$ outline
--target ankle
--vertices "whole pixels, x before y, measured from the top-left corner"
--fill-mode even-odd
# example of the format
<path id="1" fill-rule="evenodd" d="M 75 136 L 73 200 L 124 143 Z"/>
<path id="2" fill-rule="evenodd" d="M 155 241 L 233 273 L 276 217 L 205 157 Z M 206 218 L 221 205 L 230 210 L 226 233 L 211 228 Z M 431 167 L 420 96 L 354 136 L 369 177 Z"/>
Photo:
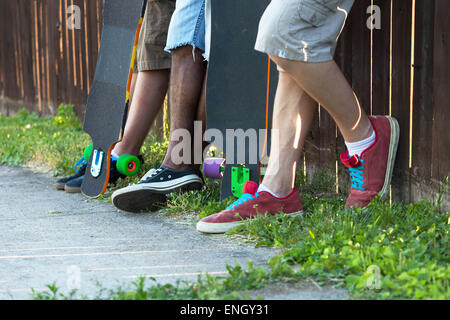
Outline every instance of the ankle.
<path id="1" fill-rule="evenodd" d="M 366 120 L 361 120 L 359 124 L 357 126 L 346 131 L 342 130 L 341 131 L 345 141 L 350 143 L 362 141 L 362 140 L 367 139 L 375 132 L 373 127 L 368 117 L 366 117 Z"/>
<path id="2" fill-rule="evenodd" d="M 174 170 L 178 171 L 190 169 L 193 167 L 191 165 L 181 164 L 177 165 L 170 161 L 165 160 L 161 165 L 161 166 Z"/>
<path id="3" fill-rule="evenodd" d="M 357 155 L 360 157 L 363 152 L 370 147 L 371 147 L 376 140 L 376 135 L 374 130 L 371 135 L 367 138 L 360 141 L 354 142 L 345 142 L 348 152 L 349 156 L 352 157 L 353 155 Z"/>
<path id="4" fill-rule="evenodd" d="M 124 146 L 123 147 L 123 143 L 119 144 L 121 145 L 117 144 L 112 151 L 112 154 L 114 154 L 118 156 L 125 155 L 123 154 L 138 156 L 140 150 L 135 148 L 128 148 Z"/>
<path id="5" fill-rule="evenodd" d="M 258 192 L 263 191 L 269 192 L 271 194 L 275 197 L 278 198 L 283 198 L 287 196 L 291 193 L 293 189 L 289 186 L 285 184 L 276 183 L 269 181 L 263 181 L 260 186 L 258 190 Z"/>

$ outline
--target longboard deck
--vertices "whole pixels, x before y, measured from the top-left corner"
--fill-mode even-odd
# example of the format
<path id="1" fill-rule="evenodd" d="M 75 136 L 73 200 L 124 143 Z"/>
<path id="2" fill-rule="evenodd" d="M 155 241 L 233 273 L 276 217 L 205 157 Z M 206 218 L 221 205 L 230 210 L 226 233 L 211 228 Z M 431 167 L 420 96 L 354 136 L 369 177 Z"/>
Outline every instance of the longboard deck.
<path id="1" fill-rule="evenodd" d="M 108 182 L 109 173 L 110 153 L 114 144 L 120 139 L 125 110 L 126 90 L 136 30 L 142 7 L 142 0 L 105 0 L 103 14 L 103 27 L 100 50 L 93 84 L 87 102 L 85 118 L 83 130 L 91 136 L 94 149 L 105 153 L 101 162 L 102 169 L 99 176 L 94 178 L 90 171 L 93 160 L 93 154 L 88 161 L 88 165 L 81 189 L 83 194 L 89 197 L 97 197 L 102 194 Z"/>
<path id="2" fill-rule="evenodd" d="M 278 71 L 273 63 L 269 64 L 267 55 L 254 50 L 255 43 L 260 19 L 270 0 L 212 0 L 211 4 L 212 14 L 212 25 L 211 48 L 206 91 L 207 117 L 207 128 L 219 129 L 225 139 L 227 129 L 255 129 L 258 134 L 258 161 L 263 153 L 264 137 L 259 137 L 259 129 L 266 129 L 266 115 L 268 119 L 268 126 L 270 130 L 274 95 L 278 79 Z M 231 163 L 237 164 L 237 140 L 234 145 L 234 157 L 228 158 L 222 183 L 221 200 L 232 196 L 231 189 Z M 246 147 L 246 160 L 243 164 L 250 169 L 250 179 L 259 183 L 258 164 L 250 164 L 249 150 L 248 143 Z M 270 150 L 270 133 L 265 146 L 265 150 Z M 223 150 L 227 154 L 227 144 L 224 139 Z"/>

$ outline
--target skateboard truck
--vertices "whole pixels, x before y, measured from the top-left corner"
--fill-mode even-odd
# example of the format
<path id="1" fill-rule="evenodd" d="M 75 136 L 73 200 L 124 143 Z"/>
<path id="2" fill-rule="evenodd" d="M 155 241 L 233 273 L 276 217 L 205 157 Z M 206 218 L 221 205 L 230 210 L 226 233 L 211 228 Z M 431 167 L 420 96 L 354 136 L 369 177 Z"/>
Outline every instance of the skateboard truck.
<path id="1" fill-rule="evenodd" d="M 234 167 L 232 167 L 231 178 L 231 189 L 232 193 L 235 197 L 239 198 L 242 196 L 245 183 L 250 180 L 250 169 L 242 165 Z"/>
<path id="2" fill-rule="evenodd" d="M 129 155 L 125 154 L 120 156 L 117 160 L 116 165 L 118 172 L 126 176 L 131 176 L 136 175 L 139 171 L 141 167 L 141 160 L 137 157 L 133 155 Z M 103 160 L 105 156 L 105 152 L 98 149 L 94 149 L 92 144 L 85 148 L 84 155 L 84 159 L 89 160 L 92 154 L 92 162 L 90 172 L 93 178 L 98 178 L 101 173 L 103 165 Z"/>
<path id="3" fill-rule="evenodd" d="M 243 193 L 243 188 L 246 182 L 250 180 L 250 169 L 242 165 L 240 165 L 231 167 L 231 192 L 235 197 L 240 198 Z M 203 164 L 203 172 L 205 177 L 209 178 L 218 179 L 222 179 L 225 169 L 226 163 L 225 159 L 221 158 L 206 158 Z"/>
<path id="4" fill-rule="evenodd" d="M 97 178 L 99 177 L 101 173 L 103 160 L 104 154 L 104 152 L 96 149 L 94 150 L 93 151 L 93 157 L 91 166 L 90 171 L 92 177 Z"/>

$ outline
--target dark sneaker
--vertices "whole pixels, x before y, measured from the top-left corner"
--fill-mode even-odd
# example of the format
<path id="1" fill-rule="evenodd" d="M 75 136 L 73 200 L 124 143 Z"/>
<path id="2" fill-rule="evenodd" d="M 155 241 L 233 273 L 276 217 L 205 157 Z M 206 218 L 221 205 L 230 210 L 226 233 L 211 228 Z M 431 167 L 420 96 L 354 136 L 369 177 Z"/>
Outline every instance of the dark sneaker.
<path id="1" fill-rule="evenodd" d="M 349 168 L 352 185 L 351 192 L 346 202 L 346 208 L 351 207 L 365 208 L 378 194 L 382 199 L 386 197 L 389 191 L 389 186 L 391 181 L 398 144 L 400 132 L 399 125 L 396 119 L 386 116 L 374 116 L 369 117 L 376 134 L 376 139 L 372 146 L 362 152 L 360 157 L 357 156 L 349 157 L 348 152 L 345 154 L 341 154 L 341 161 Z"/>
<path id="2" fill-rule="evenodd" d="M 244 220 L 251 219 L 264 214 L 275 215 L 281 212 L 293 217 L 302 215 L 303 208 L 301 198 L 296 188 L 287 196 L 283 198 L 276 198 L 266 191 L 257 192 L 258 186 L 254 181 L 247 181 L 244 186 L 243 191 L 243 195 L 226 209 L 220 212 L 201 219 L 197 224 L 197 230 L 204 233 L 225 233 L 240 225 L 244 224 Z"/>
<path id="3" fill-rule="evenodd" d="M 55 184 L 55 188 L 58 190 L 65 190 L 65 187 L 68 182 L 74 179 L 76 179 L 84 175 L 85 173 L 87 164 L 83 157 L 76 164 L 74 168 L 75 174 L 61 179 L 57 180 Z"/>
<path id="4" fill-rule="evenodd" d="M 81 186 L 84 178 L 84 174 L 82 175 L 74 178 L 69 181 L 65 184 L 64 190 L 69 193 L 80 193 L 81 191 Z M 117 160 L 111 160 L 109 183 L 111 184 L 115 184 L 119 178 L 125 178 L 126 176 L 120 173 L 117 169 L 116 164 Z M 142 164 L 144 162 L 143 158 L 140 154 L 138 157 Z"/>
<path id="5" fill-rule="evenodd" d="M 203 179 L 191 169 L 183 170 L 175 170 L 161 166 L 159 169 L 152 169 L 143 177 L 139 183 L 117 190 L 112 194 L 112 201 L 115 206 L 122 210 L 131 212 L 154 211 L 158 209 L 165 203 L 167 194 L 179 191 L 200 190 L 203 186 Z"/>

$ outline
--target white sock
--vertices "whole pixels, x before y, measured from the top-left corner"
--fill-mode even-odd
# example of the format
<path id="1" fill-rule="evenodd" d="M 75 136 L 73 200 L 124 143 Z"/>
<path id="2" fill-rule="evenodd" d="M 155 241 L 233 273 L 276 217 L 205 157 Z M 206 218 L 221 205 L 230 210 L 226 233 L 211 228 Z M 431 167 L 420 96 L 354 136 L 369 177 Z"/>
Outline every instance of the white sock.
<path id="1" fill-rule="evenodd" d="M 264 191 L 269 193 L 273 196 L 277 198 L 279 198 L 279 196 L 273 192 L 268 188 L 265 185 L 261 184 L 260 184 L 258 188 L 257 192 L 261 192 Z"/>
<path id="2" fill-rule="evenodd" d="M 376 138 L 376 135 L 374 130 L 372 134 L 369 138 L 368 138 L 358 142 L 351 142 L 353 143 L 345 142 L 349 153 L 350 158 L 351 157 L 356 154 L 356 155 L 361 156 L 361 153 L 368 148 L 375 142 Z"/>

